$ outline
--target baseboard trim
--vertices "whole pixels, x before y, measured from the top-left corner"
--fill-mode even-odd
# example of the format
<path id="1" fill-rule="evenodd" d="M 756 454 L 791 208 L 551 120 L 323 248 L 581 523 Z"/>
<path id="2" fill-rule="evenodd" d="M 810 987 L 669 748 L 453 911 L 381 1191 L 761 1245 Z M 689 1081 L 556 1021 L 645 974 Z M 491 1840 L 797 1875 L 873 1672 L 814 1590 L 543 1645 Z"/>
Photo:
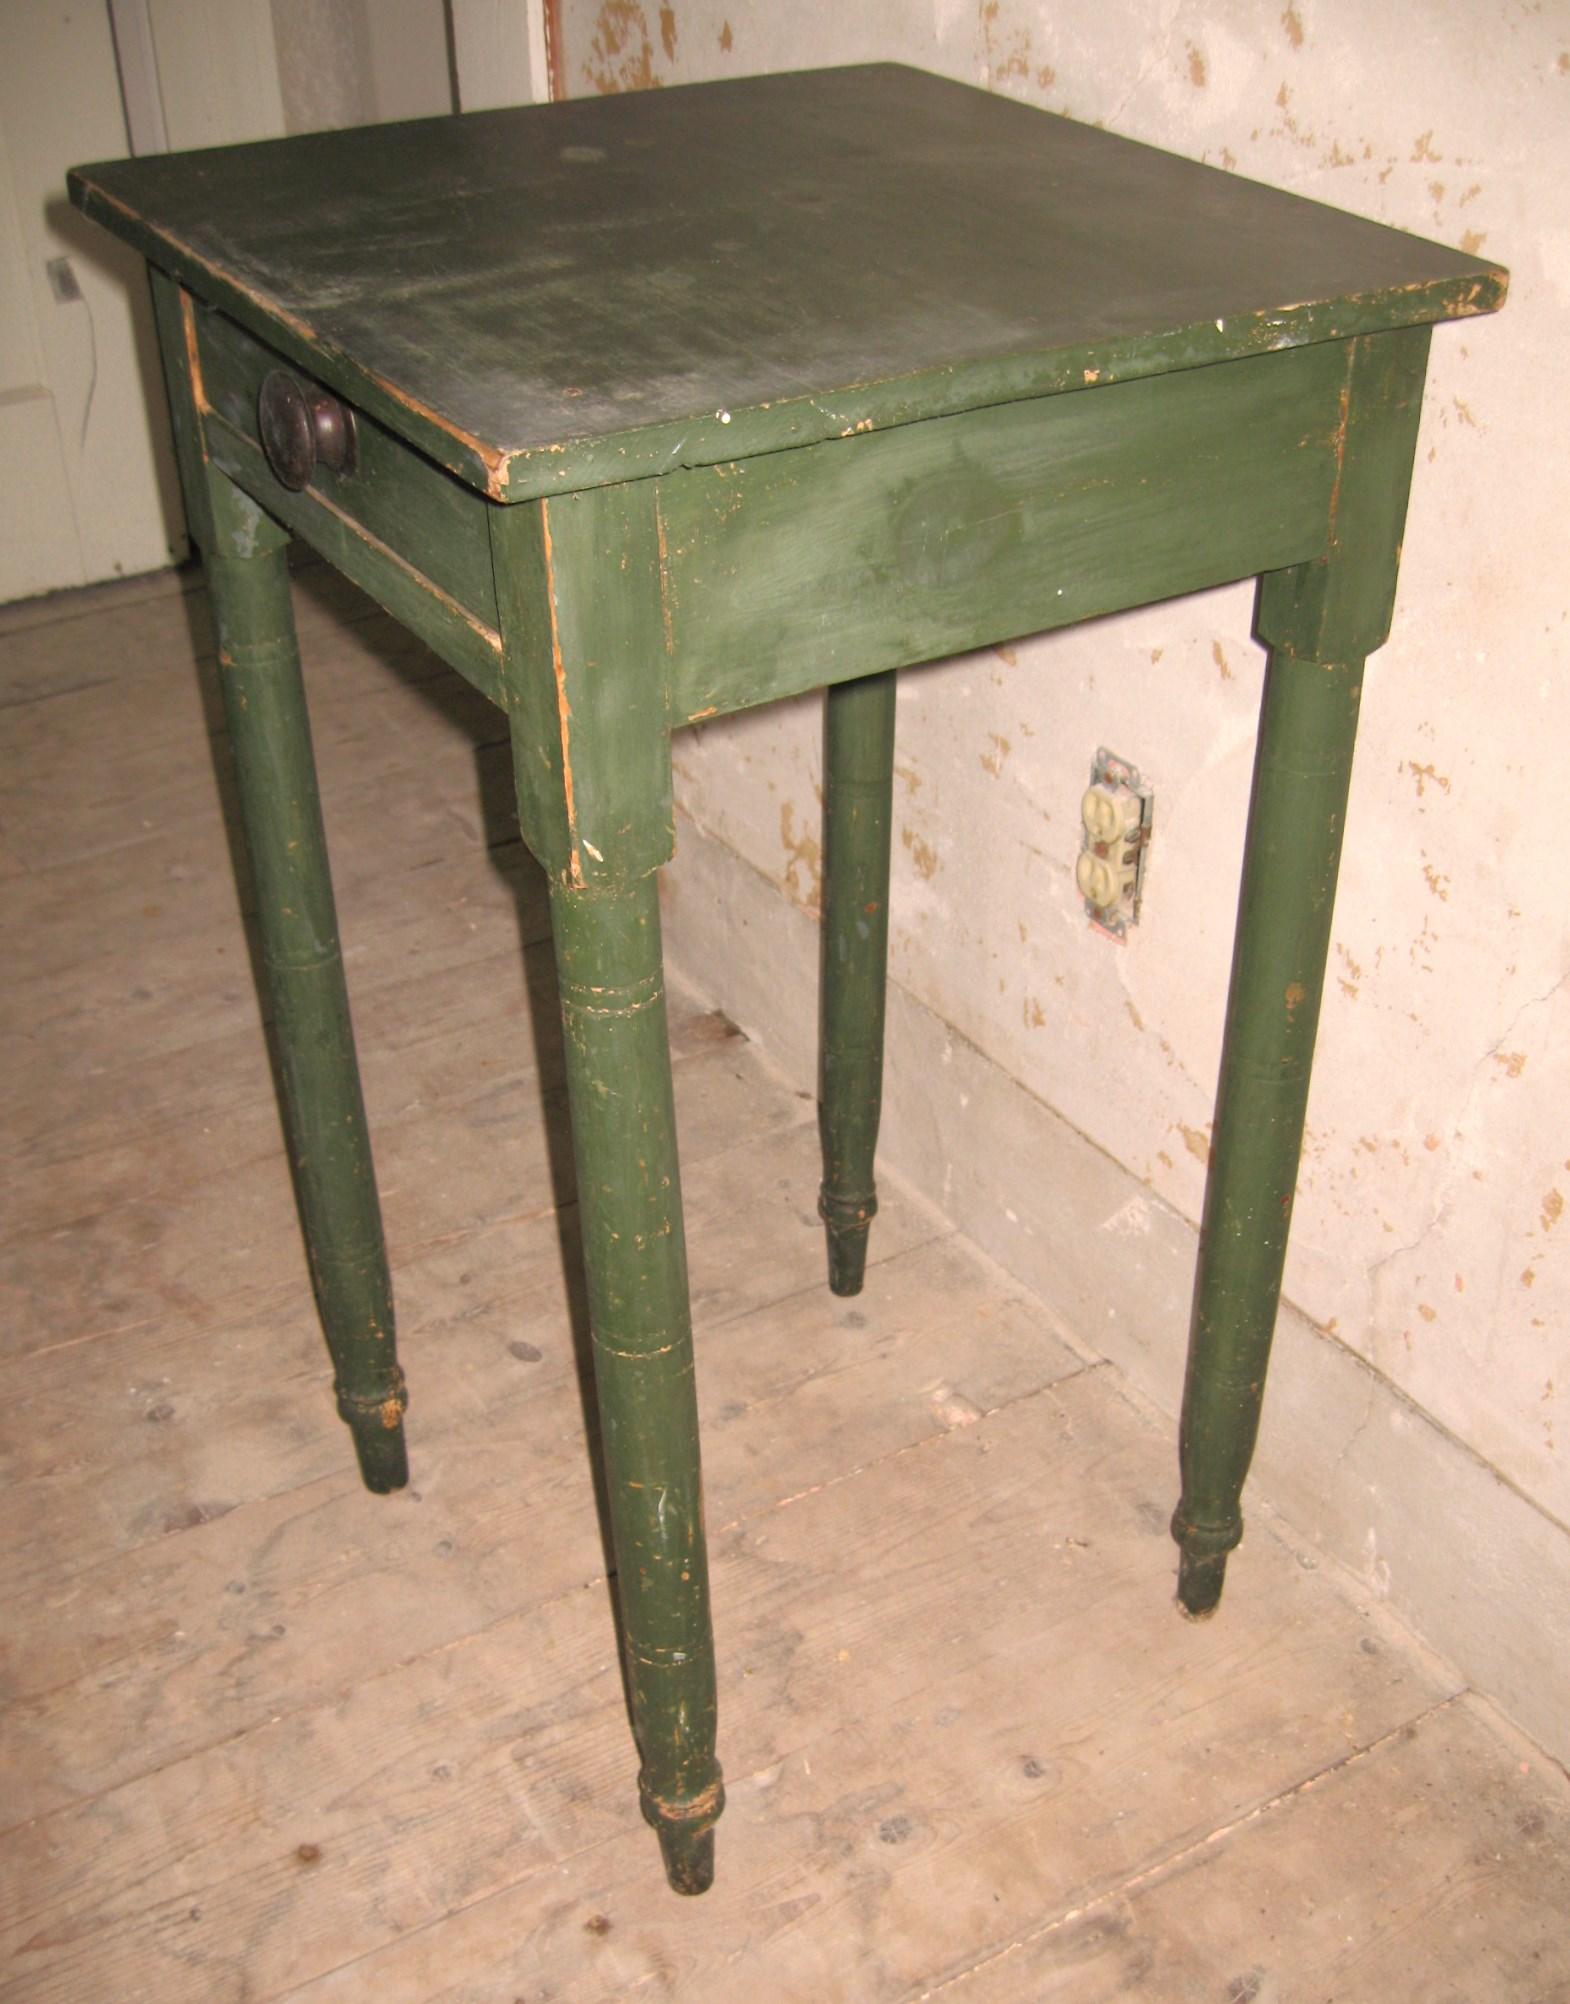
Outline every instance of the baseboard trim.
<path id="1" fill-rule="evenodd" d="M 1277 1332 L 1266 1415 L 1249 1492 L 1282 1516 L 1309 1545 L 1342 1565 L 1559 1762 L 1570 1765 L 1570 1673 L 1560 1639 L 1570 1630 L 1570 1534 L 1336 1338 L 1285 1303 Z M 1041 1299 L 1068 1335 L 1118 1366 L 1136 1390 L 1174 1420 L 1178 1410 L 1197 1235 L 1191 1224 L 902 987 L 890 984 L 881 1160 Z M 664 873 L 664 930 L 672 966 L 751 1035 L 797 1087 L 812 1089 L 816 1064 L 817 922 L 727 844 L 680 815 L 677 861 Z M 1234 1562 L 1234 1585 L 1244 1586 L 1247 1543 Z"/>

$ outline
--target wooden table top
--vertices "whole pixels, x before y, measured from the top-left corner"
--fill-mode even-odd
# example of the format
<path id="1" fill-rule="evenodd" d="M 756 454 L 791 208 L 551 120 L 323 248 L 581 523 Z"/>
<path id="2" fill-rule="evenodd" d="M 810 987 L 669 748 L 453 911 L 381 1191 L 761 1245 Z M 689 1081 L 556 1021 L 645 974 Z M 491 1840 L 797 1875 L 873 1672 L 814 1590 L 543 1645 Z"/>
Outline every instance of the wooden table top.
<path id="1" fill-rule="evenodd" d="M 1505 272 L 1469 256 L 965 85 L 897 65 L 876 65 L 763 77 L 351 130 L 80 168 L 69 179 L 78 206 L 483 492 L 521 499 L 1284 346 L 1494 310 L 1504 299 Z"/>

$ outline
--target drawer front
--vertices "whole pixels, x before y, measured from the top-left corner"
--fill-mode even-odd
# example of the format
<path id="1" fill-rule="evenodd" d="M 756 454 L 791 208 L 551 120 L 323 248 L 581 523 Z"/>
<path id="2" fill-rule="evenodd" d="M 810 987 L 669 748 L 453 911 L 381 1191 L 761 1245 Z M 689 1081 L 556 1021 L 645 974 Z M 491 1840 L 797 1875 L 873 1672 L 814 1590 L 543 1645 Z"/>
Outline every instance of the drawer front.
<path id="1" fill-rule="evenodd" d="M 338 473 L 318 461 L 304 486 L 294 490 L 278 481 L 261 443 L 257 406 L 264 380 L 278 369 L 307 391 L 319 387 L 307 373 L 216 310 L 196 304 L 194 308 L 195 349 L 207 450 L 212 461 L 467 674 L 489 690 L 499 680 L 500 640 L 489 532 L 490 503 L 353 406 L 353 465 Z"/>

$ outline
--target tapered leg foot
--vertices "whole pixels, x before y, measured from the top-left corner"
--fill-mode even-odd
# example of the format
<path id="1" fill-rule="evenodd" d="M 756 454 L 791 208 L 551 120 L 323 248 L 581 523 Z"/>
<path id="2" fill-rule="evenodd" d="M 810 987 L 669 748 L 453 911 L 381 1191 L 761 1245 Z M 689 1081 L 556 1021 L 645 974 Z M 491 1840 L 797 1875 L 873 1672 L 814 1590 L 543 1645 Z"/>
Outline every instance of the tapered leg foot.
<path id="1" fill-rule="evenodd" d="M 1180 1549 L 1177 1597 L 1180 1611 L 1191 1619 L 1203 1619 L 1214 1613 L 1222 1597 L 1228 1556 L 1242 1538 L 1241 1517 L 1225 1528 L 1207 1528 L 1190 1523 L 1180 1505 L 1172 1521 L 1172 1534 Z"/>
<path id="2" fill-rule="evenodd" d="M 1184 1551 L 1180 1555 L 1177 1597 L 1181 1612 L 1191 1619 L 1205 1619 L 1215 1612 L 1221 1598 L 1225 1581 L 1226 1555 L 1198 1559 Z"/>
<path id="3" fill-rule="evenodd" d="M 382 1400 L 350 1399 L 340 1387 L 338 1395 L 339 1412 L 349 1426 L 365 1488 L 375 1493 L 386 1494 L 408 1485 L 409 1473 L 403 1414 L 408 1401 L 401 1370 L 396 1372 L 396 1384 Z"/>
<path id="4" fill-rule="evenodd" d="M 875 1195 L 863 1204 L 848 1206 L 849 1215 L 834 1205 L 825 1191 L 820 1196 L 819 1213 L 826 1227 L 829 1284 L 832 1294 L 849 1297 L 859 1294 L 863 1288 L 872 1217 L 877 1209 Z"/>
<path id="5" fill-rule="evenodd" d="M 696 1835 L 677 1826 L 664 1825 L 659 1828 L 660 1847 L 668 1881 L 673 1891 L 686 1896 L 699 1895 L 709 1890 L 713 1882 L 715 1866 L 715 1836 L 712 1827 Z"/>
<path id="6" fill-rule="evenodd" d="M 890 672 L 831 687 L 825 693 L 824 811 L 824 878 L 822 927 L 819 1121 L 824 1170 L 818 1210 L 826 1226 L 830 1289 L 836 1296 L 855 1296 L 863 1286 L 870 1228 L 877 1206 L 873 1169 L 881 1106 L 886 980 L 895 697 L 895 675 Z"/>
<path id="7" fill-rule="evenodd" d="M 656 1832 L 667 1877 L 672 1890 L 684 1896 L 697 1896 L 711 1889 L 715 1867 L 715 1824 L 724 1806 L 724 1792 L 717 1765 L 713 1784 L 695 1799 L 680 1803 L 662 1802 L 651 1795 L 646 1785 L 639 1786 L 644 1816 Z"/>

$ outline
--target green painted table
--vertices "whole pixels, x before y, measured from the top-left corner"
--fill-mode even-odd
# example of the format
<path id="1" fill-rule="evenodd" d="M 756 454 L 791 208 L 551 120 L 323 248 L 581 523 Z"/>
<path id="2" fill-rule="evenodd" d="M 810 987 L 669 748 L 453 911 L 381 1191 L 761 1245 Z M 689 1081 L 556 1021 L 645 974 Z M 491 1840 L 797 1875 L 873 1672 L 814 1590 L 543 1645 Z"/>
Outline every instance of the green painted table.
<path id="1" fill-rule="evenodd" d="M 404 1482 L 403 1388 L 283 558 L 298 533 L 502 707 L 510 720 L 521 832 L 549 879 L 598 1390 L 642 1801 L 678 1891 L 709 1885 L 721 1787 L 688 1297 L 655 879 L 673 849 L 670 733 L 688 723 L 817 687 L 827 689 L 821 1116 L 830 1285 L 854 1293 L 865 1265 L 881 1082 L 895 670 L 1221 581 L 1259 576 L 1257 631 L 1269 652 L 1183 1410 L 1179 1601 L 1195 1615 L 1216 1605 L 1256 1432 L 1292 1204 L 1365 656 L 1387 636 L 1431 323 L 1498 307 L 1506 276 L 1474 259 L 949 81 L 878 65 L 328 134 L 77 170 L 71 197 L 149 260 L 190 527 L 206 561 L 280 1057 L 280 1094 L 338 1398 L 372 1489 Z"/>

